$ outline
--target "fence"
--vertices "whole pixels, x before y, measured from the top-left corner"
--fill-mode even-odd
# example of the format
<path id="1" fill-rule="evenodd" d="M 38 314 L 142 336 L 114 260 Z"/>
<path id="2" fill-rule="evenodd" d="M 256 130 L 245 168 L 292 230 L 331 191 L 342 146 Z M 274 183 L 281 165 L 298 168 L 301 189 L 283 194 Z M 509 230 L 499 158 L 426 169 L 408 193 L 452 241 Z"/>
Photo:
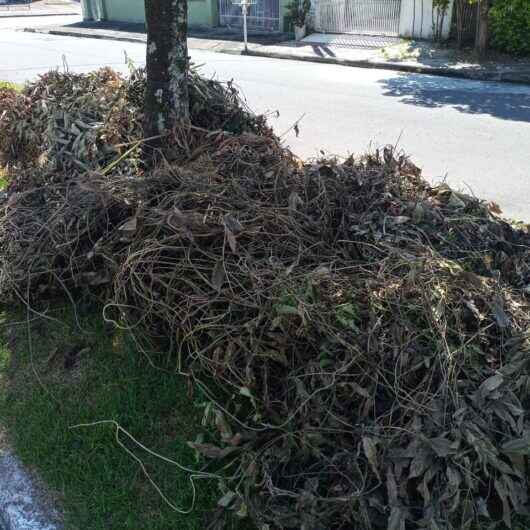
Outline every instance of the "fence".
<path id="1" fill-rule="evenodd" d="M 248 28 L 253 29 L 276 31 L 279 30 L 279 23 L 280 19 L 279 12 L 279 0 L 256 0 L 255 4 L 250 6 L 247 18 Z M 219 0 L 219 16 L 221 25 L 231 27 L 241 27 L 243 24 L 242 8 L 236 4 L 233 4 L 231 0 Z"/>
<path id="2" fill-rule="evenodd" d="M 451 29 L 451 37 L 457 41 L 459 47 L 467 43 L 473 42 L 475 37 L 476 31 L 478 12 L 478 3 L 472 4 L 467 0 L 455 0 Z"/>
<path id="3" fill-rule="evenodd" d="M 397 36 L 399 32 L 399 23 L 401 0 L 317 0 L 314 18 L 316 31 L 334 33 L 352 33 Z"/>

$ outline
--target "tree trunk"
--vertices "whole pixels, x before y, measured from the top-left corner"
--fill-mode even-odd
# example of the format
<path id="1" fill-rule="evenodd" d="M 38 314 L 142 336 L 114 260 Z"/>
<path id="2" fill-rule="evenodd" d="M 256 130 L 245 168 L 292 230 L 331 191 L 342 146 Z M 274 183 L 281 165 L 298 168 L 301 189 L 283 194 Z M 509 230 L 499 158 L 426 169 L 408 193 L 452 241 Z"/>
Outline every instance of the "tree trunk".
<path id="1" fill-rule="evenodd" d="M 476 39 L 476 51 L 479 56 L 484 56 L 487 50 L 488 38 L 488 26 L 489 4 L 489 0 L 479 0 L 478 21 L 478 25 Z"/>
<path id="2" fill-rule="evenodd" d="M 144 138 L 150 138 L 159 136 L 163 137 L 148 141 L 151 147 L 160 147 L 165 143 L 163 138 L 178 124 L 189 120 L 188 74 L 189 66 L 189 60 L 187 46 L 187 0 L 145 0 L 147 35 L 146 75 L 147 79 L 144 108 Z"/>

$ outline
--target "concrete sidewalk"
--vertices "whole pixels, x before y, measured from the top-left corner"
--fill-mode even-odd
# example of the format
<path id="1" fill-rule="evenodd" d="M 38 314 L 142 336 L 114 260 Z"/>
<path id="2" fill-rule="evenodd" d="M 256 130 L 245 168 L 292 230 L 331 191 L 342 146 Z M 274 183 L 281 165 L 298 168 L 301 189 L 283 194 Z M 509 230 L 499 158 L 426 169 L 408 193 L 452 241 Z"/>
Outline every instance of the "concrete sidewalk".
<path id="1" fill-rule="evenodd" d="M 478 80 L 530 84 L 530 60 L 488 61 L 479 63 L 460 56 L 453 50 L 436 48 L 425 42 L 421 43 L 397 38 L 314 34 L 299 42 L 291 41 L 284 42 L 264 41 L 262 36 L 251 36 L 247 54 L 252 56 L 333 64 L 355 67 L 374 68 Z M 137 25 L 104 22 L 106 23 L 83 23 L 61 26 L 48 26 L 27 30 L 57 35 L 104 39 L 132 42 L 146 42 L 146 35 L 142 25 Z M 245 55 L 243 43 L 232 36 L 230 41 L 225 35 L 220 37 L 215 32 L 208 34 L 203 32 L 195 33 L 191 30 L 188 44 L 191 49 L 199 49 L 231 54 Z"/>
<path id="2" fill-rule="evenodd" d="M 11 3 L 4 4 L 0 2 L 0 18 L 21 17 L 63 16 L 74 15 L 81 15 L 81 8 L 79 3 L 68 0 L 40 0 L 29 4 Z"/>
<path id="3" fill-rule="evenodd" d="M 146 32 L 144 23 L 126 23 L 102 21 L 98 22 L 83 22 L 59 26 L 50 25 L 28 30 L 40 33 L 47 33 L 55 35 L 102 39 L 130 42 L 146 42 Z M 205 40 L 204 49 L 213 49 L 218 48 L 220 52 L 224 45 L 230 50 L 244 50 L 241 42 L 243 38 L 238 32 L 227 28 L 189 28 L 188 37 L 197 40 Z M 248 39 L 251 44 L 268 45 L 283 42 L 289 37 L 287 33 L 249 30 Z M 207 45 L 211 42 L 211 48 Z"/>
<path id="4" fill-rule="evenodd" d="M 319 35 L 314 34 L 298 42 L 287 42 L 272 46 L 253 47 L 248 51 L 251 55 L 325 63 L 356 67 L 386 69 L 405 72 L 429 74 L 457 78 L 530 84 L 530 60 L 502 62 L 495 61 L 475 62 L 468 57 L 458 57 L 456 50 L 433 47 L 430 42 L 416 42 L 397 38 L 357 36 Z"/>
<path id="5" fill-rule="evenodd" d="M 62 530 L 61 516 L 55 505 L 54 500 L 34 472 L 29 471 L 9 447 L 7 443 L 5 430 L 0 425 L 0 530 Z"/>

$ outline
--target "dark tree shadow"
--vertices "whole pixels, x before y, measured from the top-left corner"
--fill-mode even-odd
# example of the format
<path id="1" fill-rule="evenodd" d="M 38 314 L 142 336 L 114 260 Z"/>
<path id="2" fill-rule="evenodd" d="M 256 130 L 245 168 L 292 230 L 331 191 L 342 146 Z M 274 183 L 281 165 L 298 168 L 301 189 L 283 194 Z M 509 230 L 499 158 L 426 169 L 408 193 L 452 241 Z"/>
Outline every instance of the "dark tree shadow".
<path id="1" fill-rule="evenodd" d="M 312 48 L 314 53 L 319 57 L 336 57 L 336 55 L 329 46 L 323 45 L 314 45 L 314 44 L 310 46 Z"/>
<path id="2" fill-rule="evenodd" d="M 402 103 L 431 108 L 451 107 L 461 112 L 471 114 L 487 114 L 500 119 L 530 123 L 530 87 L 501 83 L 472 81 L 416 74 L 401 74 L 396 77 L 381 80 L 385 95 L 399 98 Z"/>

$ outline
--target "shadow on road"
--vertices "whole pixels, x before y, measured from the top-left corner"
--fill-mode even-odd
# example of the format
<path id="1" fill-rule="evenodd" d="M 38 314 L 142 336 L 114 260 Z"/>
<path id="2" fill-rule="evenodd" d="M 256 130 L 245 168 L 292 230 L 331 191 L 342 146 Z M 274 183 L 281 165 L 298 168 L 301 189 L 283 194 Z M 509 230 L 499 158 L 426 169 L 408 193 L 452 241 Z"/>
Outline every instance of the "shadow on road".
<path id="1" fill-rule="evenodd" d="M 524 122 L 530 123 L 530 87 L 504 84 L 485 83 L 457 80 L 448 78 L 419 75 L 401 74 L 401 75 L 380 81 L 384 89 L 383 94 L 387 96 L 398 97 L 403 103 L 431 108 L 440 108 L 448 106 L 464 113 L 475 114 L 485 114 L 505 120 Z"/>

